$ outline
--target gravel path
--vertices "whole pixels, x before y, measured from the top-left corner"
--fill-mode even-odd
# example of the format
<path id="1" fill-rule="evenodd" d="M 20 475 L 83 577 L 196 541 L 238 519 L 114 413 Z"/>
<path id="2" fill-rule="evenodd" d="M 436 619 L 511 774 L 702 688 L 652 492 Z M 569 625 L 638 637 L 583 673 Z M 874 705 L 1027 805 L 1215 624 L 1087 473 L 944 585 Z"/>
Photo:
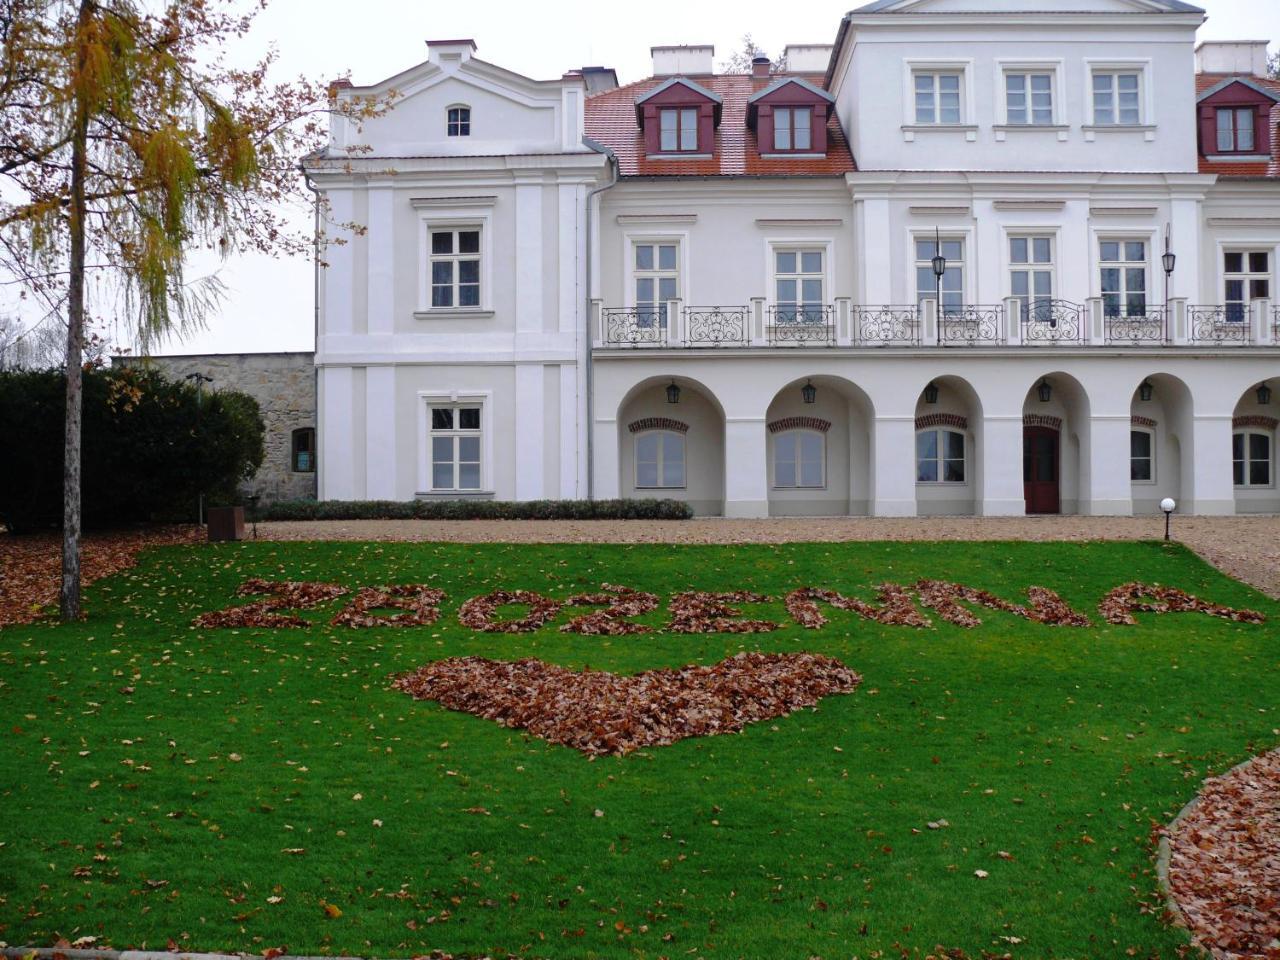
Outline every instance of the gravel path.
<path id="1" fill-rule="evenodd" d="M 890 540 L 1117 540 L 1156 539 L 1163 536 L 1163 517 L 908 518 L 898 519 L 836 517 L 757 520 L 706 519 L 687 521 L 431 521 L 420 520 L 300 521 L 259 523 L 259 538 L 282 540 L 371 540 L 542 543 L 679 543 L 712 544 Z M 1174 517 L 1174 536 L 1223 571 L 1280 600 L 1280 516 L 1250 517 Z"/>

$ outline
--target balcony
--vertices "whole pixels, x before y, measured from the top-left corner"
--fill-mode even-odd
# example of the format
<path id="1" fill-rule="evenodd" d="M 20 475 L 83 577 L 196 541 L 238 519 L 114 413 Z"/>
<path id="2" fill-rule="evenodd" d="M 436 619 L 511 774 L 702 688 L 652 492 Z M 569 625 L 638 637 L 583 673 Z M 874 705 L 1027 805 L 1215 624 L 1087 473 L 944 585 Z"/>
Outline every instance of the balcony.
<path id="1" fill-rule="evenodd" d="M 1103 346 L 1117 348 L 1280 346 L 1280 307 L 1259 299 L 1250 304 L 1190 305 L 1178 298 L 1165 305 L 1131 304 L 1120 310 L 1097 296 L 1080 303 L 1062 299 L 1010 298 L 995 305 L 946 305 L 941 311 L 930 297 L 915 305 L 859 305 L 844 297 L 825 304 L 768 304 L 760 297 L 742 305 L 688 306 L 679 300 L 621 309 L 593 301 L 593 340 L 595 349 L 692 349 L 714 351 L 751 348 L 802 349 L 827 348 L 1082 348 Z"/>

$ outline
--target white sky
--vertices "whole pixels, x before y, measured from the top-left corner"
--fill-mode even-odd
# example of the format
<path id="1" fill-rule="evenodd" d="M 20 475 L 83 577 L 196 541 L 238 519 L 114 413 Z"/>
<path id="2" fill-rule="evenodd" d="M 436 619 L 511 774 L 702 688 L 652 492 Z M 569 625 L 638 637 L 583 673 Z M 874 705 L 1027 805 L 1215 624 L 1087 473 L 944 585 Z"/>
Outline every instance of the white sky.
<path id="1" fill-rule="evenodd" d="M 426 59 L 425 39 L 475 38 L 480 58 L 538 79 L 556 78 L 568 69 L 590 64 L 615 67 L 623 84 L 649 75 L 649 46 L 678 43 L 714 43 L 717 64 L 739 47 L 743 33 L 749 32 L 760 47 L 775 57 L 787 43 L 833 42 L 842 14 L 859 3 L 848 0 L 805 0 L 781 4 L 750 0 L 647 0 L 643 3 L 602 3 L 597 0 L 481 0 L 457 4 L 391 0 L 273 0 L 239 50 L 227 51 L 233 60 L 251 60 L 273 44 L 278 48 L 280 78 L 300 75 L 327 80 L 348 74 L 356 84 L 371 84 Z M 313 349 L 313 274 L 307 259 L 242 257 L 223 264 L 218 272 L 229 294 L 206 330 L 165 346 L 156 352 L 187 353 Z M 1209 14 L 1200 39 L 1280 39 L 1280 3 L 1275 0 L 1199 0 Z M 310 220 L 309 214 L 300 210 L 301 224 Z"/>

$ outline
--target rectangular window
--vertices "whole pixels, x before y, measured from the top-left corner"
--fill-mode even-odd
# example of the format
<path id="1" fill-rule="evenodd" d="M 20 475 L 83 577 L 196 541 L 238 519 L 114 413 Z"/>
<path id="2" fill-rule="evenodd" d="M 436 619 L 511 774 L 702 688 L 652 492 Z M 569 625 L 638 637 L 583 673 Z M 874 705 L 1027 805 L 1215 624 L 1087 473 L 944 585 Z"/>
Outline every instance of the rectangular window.
<path id="1" fill-rule="evenodd" d="M 682 433 L 664 430 L 655 430 L 639 434 L 635 440 L 636 488 L 683 488 L 685 484 L 685 438 Z"/>
<path id="2" fill-rule="evenodd" d="M 659 110 L 660 132 L 660 149 L 664 152 L 698 152 L 698 116 L 699 112 L 697 108 L 668 108 Z"/>
<path id="3" fill-rule="evenodd" d="M 1240 250 L 1236 251 L 1224 251 L 1223 259 L 1225 319 L 1232 322 L 1244 322 L 1249 318 L 1251 305 L 1254 300 L 1270 298 L 1271 270 L 1271 253 L 1267 250 Z"/>
<path id="4" fill-rule="evenodd" d="M 813 110 L 808 107 L 781 107 L 774 110 L 774 139 L 773 148 L 777 151 L 806 151 L 812 149 L 811 126 Z"/>
<path id="5" fill-rule="evenodd" d="M 1154 478 L 1154 439 L 1151 432 L 1144 430 L 1132 430 L 1131 435 L 1131 454 L 1130 458 L 1131 470 L 1131 482 L 1151 482 Z"/>
<path id="6" fill-rule="evenodd" d="M 292 458 L 292 472 L 315 472 L 315 428 L 301 428 L 293 431 L 291 436 Z"/>
<path id="7" fill-rule="evenodd" d="M 779 488 L 820 488 L 824 486 L 824 456 L 825 438 L 822 433 L 805 430 L 791 430 L 776 435 L 774 439 L 774 487 Z"/>
<path id="8" fill-rule="evenodd" d="M 1095 71 L 1092 76 L 1093 123 L 1097 125 L 1136 125 L 1142 123 L 1141 102 L 1141 74 L 1136 71 Z"/>
<path id="9" fill-rule="evenodd" d="M 825 318 L 825 288 L 824 249 L 776 249 L 774 253 L 775 281 L 775 316 L 778 323 L 799 322 L 821 323 Z"/>
<path id="10" fill-rule="evenodd" d="M 1254 119 L 1255 112 L 1253 108 L 1224 108 L 1216 110 L 1217 138 L 1217 148 L 1219 152 L 1236 152 L 1251 153 L 1255 150 Z"/>
<path id="11" fill-rule="evenodd" d="M 474 228 L 430 230 L 430 247 L 429 262 L 432 307 L 480 307 L 480 231 Z"/>
<path id="12" fill-rule="evenodd" d="M 450 107 L 447 112 L 447 135 L 451 137 L 470 136 L 470 109 L 466 107 Z"/>
<path id="13" fill-rule="evenodd" d="M 953 430 L 940 429 L 920 431 L 916 436 L 917 481 L 924 483 L 944 482 L 949 483 L 963 483 L 965 479 L 965 434 Z"/>
<path id="14" fill-rule="evenodd" d="M 940 286 L 939 313 L 955 312 L 961 310 L 965 303 L 963 279 L 964 273 L 964 241 L 960 238 L 941 238 L 940 251 L 946 262 Z M 915 243 L 917 302 L 939 295 L 939 291 L 932 263 L 933 258 L 939 251 L 939 246 L 932 237 L 917 239 Z"/>
<path id="15" fill-rule="evenodd" d="M 1006 96 L 1006 120 L 1007 124 L 1048 125 L 1053 123 L 1053 74 L 1037 72 L 1007 72 L 1005 76 Z"/>
<path id="16" fill-rule="evenodd" d="M 1100 284 L 1105 316 L 1113 318 L 1122 316 L 1141 317 L 1147 315 L 1147 243 L 1142 240 L 1102 240 L 1100 244 Z"/>
<path id="17" fill-rule="evenodd" d="M 915 72 L 913 76 L 915 103 L 915 123 L 920 124 L 957 124 L 962 121 L 961 100 L 961 74 L 957 72 Z"/>
<path id="18" fill-rule="evenodd" d="M 430 419 L 429 426 L 431 489 L 438 491 L 458 491 L 479 490 L 481 486 L 481 411 L 479 405 L 432 405 L 429 409 Z"/>
<path id="19" fill-rule="evenodd" d="M 1040 322 L 1052 322 L 1053 314 L 1052 306 L 1054 267 L 1054 241 L 1052 236 L 1010 237 L 1010 285 L 1011 295 L 1020 301 L 1019 320 L 1024 321 L 1029 319 Z"/>
<path id="20" fill-rule="evenodd" d="M 635 306 L 637 311 L 637 324 L 646 327 L 657 325 L 665 328 L 667 324 L 667 303 L 679 296 L 678 243 L 643 242 L 634 245 Z"/>
<path id="21" fill-rule="evenodd" d="M 1233 434 L 1233 481 L 1236 486 L 1270 486 L 1272 467 L 1272 436 L 1267 433 L 1243 431 Z"/>

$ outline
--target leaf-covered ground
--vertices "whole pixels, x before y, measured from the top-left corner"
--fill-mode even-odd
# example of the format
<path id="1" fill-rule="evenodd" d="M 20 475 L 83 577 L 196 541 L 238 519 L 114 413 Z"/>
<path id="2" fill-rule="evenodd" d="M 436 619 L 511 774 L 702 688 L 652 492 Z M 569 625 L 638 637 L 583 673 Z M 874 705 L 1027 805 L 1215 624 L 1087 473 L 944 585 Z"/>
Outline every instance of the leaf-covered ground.
<path id="1" fill-rule="evenodd" d="M 95 936 L 99 945 L 165 948 L 412 956 L 430 951 L 565 957 L 922 957 L 940 943 L 973 956 L 1176 958 L 1187 936 L 1162 922 L 1152 838 L 1211 774 L 1280 744 L 1280 605 L 1219 574 L 1184 549 L 1157 544 L 901 543 L 718 547 L 260 543 L 164 548 L 90 589 L 84 624 L 14 626 L 0 633 L 0 940 L 15 944 Z M 392 689 L 392 678 L 446 657 L 527 658 L 621 673 L 717 663 L 742 651 L 833 656 L 863 678 L 856 691 L 734 733 L 598 759 Z M 493 590 L 534 590 L 561 599 L 607 582 L 658 594 L 662 605 L 636 620 L 661 626 L 669 597 L 683 590 L 754 591 L 776 599 L 741 609 L 782 627 L 766 633 L 583 635 L 558 630 L 581 610 L 566 609 L 533 633 L 477 633 L 457 623 L 462 601 Z M 1023 604 L 1027 586 L 1047 586 L 1094 621 L 1090 628 L 1046 626 L 1004 611 L 975 608 L 983 623 L 969 630 L 935 617 L 927 630 L 873 622 L 824 604 L 822 629 L 804 629 L 789 618 L 781 597 L 797 587 L 820 587 L 874 603 L 878 583 L 953 580 Z M 309 629 L 195 629 L 196 615 L 245 602 L 235 591 L 247 579 L 335 581 L 352 587 L 421 582 L 448 594 L 434 625 L 359 629 L 328 624 L 349 596 L 301 612 Z M 1137 614 L 1137 626 L 1104 625 L 1096 605 L 1111 588 L 1135 580 L 1173 585 L 1210 601 L 1263 611 L 1261 625 L 1186 614 Z"/>

